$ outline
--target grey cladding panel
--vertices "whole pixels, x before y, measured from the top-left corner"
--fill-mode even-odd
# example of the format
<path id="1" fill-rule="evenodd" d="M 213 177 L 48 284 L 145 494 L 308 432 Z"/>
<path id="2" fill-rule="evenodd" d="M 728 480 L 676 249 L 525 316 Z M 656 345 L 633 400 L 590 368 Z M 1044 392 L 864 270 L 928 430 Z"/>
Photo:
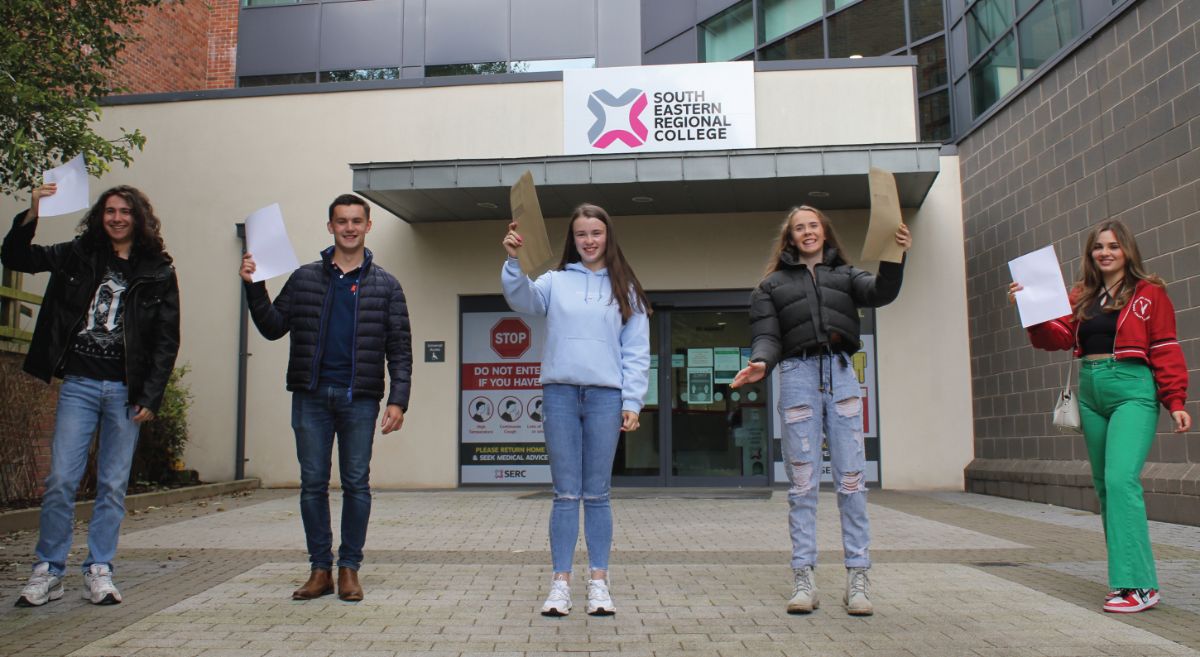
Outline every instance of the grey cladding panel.
<path id="1" fill-rule="evenodd" d="M 695 26 L 696 0 L 641 0 L 642 46 L 644 51 L 651 51 L 684 31 Z"/>
<path id="2" fill-rule="evenodd" d="M 403 63 L 405 67 L 421 67 L 422 73 L 419 77 L 423 76 L 423 68 L 425 61 L 424 47 L 425 41 L 425 0 L 404 0 L 403 33 L 402 41 L 403 45 Z M 406 78 L 411 76 L 404 74 Z"/>
<path id="3" fill-rule="evenodd" d="M 596 57 L 596 17 L 595 0 L 511 0 L 511 59 L 516 60 L 537 60 Z"/>
<path id="4" fill-rule="evenodd" d="M 643 65 L 654 65 L 688 63 L 696 63 L 698 59 L 698 45 L 695 27 L 651 51 L 646 53 L 643 58 Z"/>
<path id="5" fill-rule="evenodd" d="M 326 3 L 322 7 L 320 42 L 320 71 L 367 68 L 399 68 L 402 62 L 402 44 L 403 0 L 373 0 L 369 2 Z"/>
<path id="6" fill-rule="evenodd" d="M 640 0 L 596 0 L 598 28 L 597 58 L 596 67 L 635 66 L 642 64 Z"/>
<path id="7" fill-rule="evenodd" d="M 509 60 L 508 3 L 491 0 L 435 0 L 426 4 L 426 65 L 471 63 Z"/>
<path id="8" fill-rule="evenodd" d="M 237 66 L 237 74 L 241 76 L 305 72 L 317 70 L 319 21 L 321 5 L 317 4 L 306 4 L 244 9 L 239 12 Z"/>

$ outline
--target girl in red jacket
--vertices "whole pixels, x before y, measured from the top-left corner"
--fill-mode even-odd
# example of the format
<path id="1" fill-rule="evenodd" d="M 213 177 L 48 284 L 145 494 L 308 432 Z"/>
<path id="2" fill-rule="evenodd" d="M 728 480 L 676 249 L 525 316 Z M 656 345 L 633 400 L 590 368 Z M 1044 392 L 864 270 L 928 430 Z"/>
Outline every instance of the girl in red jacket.
<path id="1" fill-rule="evenodd" d="M 1028 328 L 1032 346 L 1047 350 L 1072 350 L 1081 360 L 1079 383 L 1080 416 L 1107 542 L 1109 593 L 1103 608 L 1106 612 L 1133 613 L 1155 606 L 1160 598 L 1148 529 L 1140 474 L 1156 432 L 1159 402 L 1170 412 L 1177 434 L 1189 430 L 1192 420 L 1184 408 L 1187 395 L 1188 372 L 1175 331 L 1175 313 L 1161 279 L 1145 271 L 1136 243 L 1128 228 L 1118 220 L 1107 220 L 1094 227 L 1085 239 L 1080 277 L 1070 294 L 1072 314 Z M 1009 289 L 1010 302 L 1022 287 L 1014 282 Z"/>

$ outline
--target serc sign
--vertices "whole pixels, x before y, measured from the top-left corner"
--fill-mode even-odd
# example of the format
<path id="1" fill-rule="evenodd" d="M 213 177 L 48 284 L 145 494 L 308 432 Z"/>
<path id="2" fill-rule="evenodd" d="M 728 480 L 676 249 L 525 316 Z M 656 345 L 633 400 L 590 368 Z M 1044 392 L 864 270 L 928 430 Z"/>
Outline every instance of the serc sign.
<path id="1" fill-rule="evenodd" d="M 728 62 L 720 63 L 569 70 L 563 72 L 564 122 L 564 153 L 571 154 L 649 152 L 754 148 L 756 144 L 753 62 Z"/>

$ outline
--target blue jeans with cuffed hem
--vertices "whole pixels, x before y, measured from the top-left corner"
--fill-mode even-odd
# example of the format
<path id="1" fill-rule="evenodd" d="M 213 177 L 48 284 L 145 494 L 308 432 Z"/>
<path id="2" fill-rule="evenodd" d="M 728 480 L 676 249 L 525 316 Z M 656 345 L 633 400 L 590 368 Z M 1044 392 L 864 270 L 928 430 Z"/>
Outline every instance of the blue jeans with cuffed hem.
<path id="1" fill-rule="evenodd" d="M 845 567 L 870 567 L 870 530 L 867 511 L 866 467 L 860 385 L 847 357 L 823 355 L 809 358 L 790 358 L 779 363 L 780 379 L 779 411 L 782 419 L 785 467 L 789 480 L 789 527 L 793 545 L 792 568 L 815 566 L 817 562 L 816 513 L 823 461 L 822 438 L 827 443 L 841 521 Z"/>
<path id="2" fill-rule="evenodd" d="M 47 562 L 50 572 L 62 576 L 73 537 L 74 506 L 78 487 L 85 470 L 93 438 L 98 426 L 96 499 L 88 529 L 88 554 L 83 564 L 84 571 L 94 562 L 111 566 L 116 552 L 120 526 L 125 514 L 125 495 L 140 428 L 132 419 L 134 414 L 128 402 L 128 391 L 124 382 L 99 380 L 68 375 L 60 386 L 52 444 L 51 469 L 46 481 L 41 510 L 39 538 L 35 551 L 38 563 Z"/>
<path id="3" fill-rule="evenodd" d="M 622 422 L 622 391 L 615 388 L 561 384 L 544 384 L 543 389 L 544 429 L 554 491 L 549 530 L 553 570 L 557 573 L 570 573 L 579 532 L 579 501 L 583 500 L 585 538 L 591 570 L 607 570 L 612 541 L 613 523 L 610 500 L 612 470 Z"/>
<path id="4" fill-rule="evenodd" d="M 292 422 L 301 474 L 300 508 L 312 568 L 330 570 L 333 564 L 332 536 L 328 489 L 331 475 L 333 445 L 336 435 L 342 494 L 341 539 L 336 566 L 357 570 L 361 565 L 371 507 L 369 476 L 375 426 L 380 404 L 378 400 L 366 398 L 348 398 L 348 389 L 340 386 L 320 386 L 317 390 L 293 393 Z"/>

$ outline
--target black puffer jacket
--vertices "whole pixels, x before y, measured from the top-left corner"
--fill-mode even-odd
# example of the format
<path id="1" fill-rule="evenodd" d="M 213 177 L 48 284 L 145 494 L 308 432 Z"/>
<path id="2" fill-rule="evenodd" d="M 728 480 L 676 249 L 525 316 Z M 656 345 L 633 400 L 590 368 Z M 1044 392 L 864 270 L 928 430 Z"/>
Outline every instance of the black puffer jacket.
<path id="1" fill-rule="evenodd" d="M 782 359 L 801 355 L 805 349 L 828 345 L 835 351 L 854 353 L 860 348 L 858 307 L 880 307 L 893 301 L 899 293 L 903 275 L 903 263 L 880 262 L 878 276 L 847 264 L 834 247 L 826 247 L 823 262 L 815 266 L 815 281 L 808 268 L 789 252 L 781 254 L 779 269 L 765 278 L 750 296 L 750 315 L 753 350 L 751 360 L 765 362 L 769 371 Z"/>
<path id="2" fill-rule="evenodd" d="M 105 270 L 108 253 L 94 248 L 79 239 L 47 246 L 32 244 L 38 220 L 20 226 L 25 214 L 21 212 L 16 218 L 0 249 L 0 259 L 6 267 L 26 273 L 50 272 L 50 278 L 38 316 L 31 345 L 24 364 L 25 371 L 47 382 L 54 376 L 60 376 L 65 357 L 92 301 Z M 162 257 L 140 255 L 133 258 L 134 272 L 126 292 L 124 311 L 125 372 L 130 404 L 143 407 L 157 413 L 178 352 L 180 340 L 180 310 L 178 284 L 174 267 Z"/>
<path id="3" fill-rule="evenodd" d="M 352 371 L 352 390 L 354 394 L 382 399 L 384 395 L 384 370 L 385 358 L 391 385 L 386 404 L 397 404 L 407 413 L 411 386 L 412 358 L 410 325 L 405 298 L 401 287 L 395 277 L 372 263 L 372 253 L 366 249 L 359 289 Z M 332 246 L 322 252 L 322 260 L 304 265 L 292 274 L 272 304 L 264 282 L 246 284 L 247 297 L 252 318 L 260 333 L 269 340 L 276 340 L 292 332 L 286 387 L 290 391 L 313 390 L 318 383 L 330 289 Z"/>

